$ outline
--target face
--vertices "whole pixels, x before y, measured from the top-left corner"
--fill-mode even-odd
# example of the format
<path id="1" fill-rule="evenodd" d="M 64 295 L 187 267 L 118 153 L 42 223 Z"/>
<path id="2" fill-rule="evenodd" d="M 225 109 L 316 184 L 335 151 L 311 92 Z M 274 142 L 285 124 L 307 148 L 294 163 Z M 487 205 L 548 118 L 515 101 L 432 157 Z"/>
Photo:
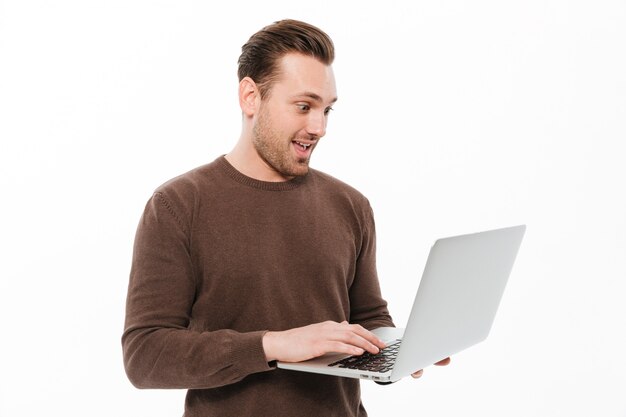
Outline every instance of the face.
<path id="1" fill-rule="evenodd" d="M 254 125 L 252 141 L 257 154 L 270 169 L 276 173 L 278 178 L 287 179 L 304 175 L 308 172 L 311 154 L 325 133 L 329 114 L 332 105 L 336 100 L 336 91 L 334 75 L 331 67 L 320 62 L 314 58 L 298 54 L 288 54 L 280 61 L 281 77 L 272 85 L 268 96 L 261 101 Z"/>

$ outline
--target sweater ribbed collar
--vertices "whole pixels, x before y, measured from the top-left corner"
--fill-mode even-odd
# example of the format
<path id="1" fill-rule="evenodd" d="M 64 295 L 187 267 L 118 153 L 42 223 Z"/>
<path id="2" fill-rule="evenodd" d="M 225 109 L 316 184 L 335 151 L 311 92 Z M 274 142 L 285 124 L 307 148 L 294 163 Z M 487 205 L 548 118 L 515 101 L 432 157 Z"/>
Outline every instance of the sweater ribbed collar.
<path id="1" fill-rule="evenodd" d="M 289 181 L 275 182 L 261 181 L 245 175 L 240 172 L 228 162 L 224 154 L 217 159 L 217 161 L 227 175 L 234 180 L 244 185 L 263 190 L 270 191 L 286 191 L 294 189 L 298 187 L 303 183 L 304 183 L 308 175 L 295 177 Z"/>

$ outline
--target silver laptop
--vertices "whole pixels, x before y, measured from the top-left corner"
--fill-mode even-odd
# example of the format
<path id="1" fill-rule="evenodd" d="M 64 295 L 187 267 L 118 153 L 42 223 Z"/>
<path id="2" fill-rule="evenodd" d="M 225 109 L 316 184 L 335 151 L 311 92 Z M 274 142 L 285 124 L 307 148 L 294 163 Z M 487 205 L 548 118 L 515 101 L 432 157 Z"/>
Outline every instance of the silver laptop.
<path id="1" fill-rule="evenodd" d="M 525 225 L 511 227 L 438 239 L 431 248 L 407 324 L 405 329 L 388 327 L 375 329 L 374 333 L 386 343 L 387 347 L 375 355 L 368 353 L 358 356 L 332 353 L 310 360 L 296 363 L 278 362 L 278 368 L 372 380 L 382 383 L 391 383 L 459 352 L 486 339 L 490 331 L 501 299 L 526 229 Z"/>

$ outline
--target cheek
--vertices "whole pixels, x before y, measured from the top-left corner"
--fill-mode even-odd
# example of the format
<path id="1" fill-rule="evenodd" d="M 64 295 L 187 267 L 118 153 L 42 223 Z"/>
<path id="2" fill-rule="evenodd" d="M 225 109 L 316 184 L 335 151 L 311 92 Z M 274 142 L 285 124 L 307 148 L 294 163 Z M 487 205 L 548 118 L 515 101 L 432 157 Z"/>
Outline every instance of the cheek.
<path id="1" fill-rule="evenodd" d="M 282 107 L 280 108 L 267 108 L 262 115 L 262 121 L 265 132 L 273 132 L 272 137 L 277 141 L 291 141 L 298 137 L 306 137 L 306 118 L 298 114 L 294 114 L 293 109 Z"/>

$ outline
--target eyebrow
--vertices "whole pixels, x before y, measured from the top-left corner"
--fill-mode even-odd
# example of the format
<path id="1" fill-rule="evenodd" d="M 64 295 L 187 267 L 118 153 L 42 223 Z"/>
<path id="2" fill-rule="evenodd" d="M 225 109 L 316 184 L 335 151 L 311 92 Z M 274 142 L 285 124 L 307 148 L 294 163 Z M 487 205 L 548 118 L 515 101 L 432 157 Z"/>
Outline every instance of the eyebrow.
<path id="1" fill-rule="evenodd" d="M 295 97 L 307 97 L 315 101 L 319 102 L 323 102 L 323 101 L 322 97 L 317 94 L 310 92 L 304 92 L 299 94 L 295 95 Z M 338 100 L 337 96 L 330 101 L 330 105 L 334 103 Z"/>

